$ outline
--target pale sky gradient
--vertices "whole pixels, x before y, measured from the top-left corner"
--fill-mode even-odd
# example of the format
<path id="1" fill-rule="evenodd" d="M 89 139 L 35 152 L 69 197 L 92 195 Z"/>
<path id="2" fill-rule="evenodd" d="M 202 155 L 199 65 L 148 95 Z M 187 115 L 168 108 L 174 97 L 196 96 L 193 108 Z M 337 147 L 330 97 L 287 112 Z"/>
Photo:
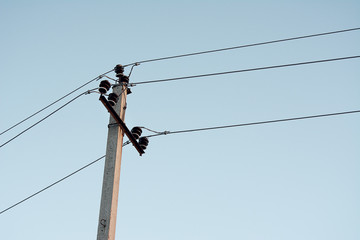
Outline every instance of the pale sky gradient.
<path id="1" fill-rule="evenodd" d="M 360 113 L 342 116 L 157 137 L 151 139 L 145 155 L 141 158 L 131 145 L 124 147 L 120 186 L 119 207 L 116 239 L 185 240 L 245 239 L 250 240 L 360 240 L 360 125 Z M 351 28 L 360 27 L 360 1 L 354 1 L 89 1 L 36 1 L 1 0 L 0 5 L 0 69 L 2 86 L 0 132 L 93 78 L 111 69 L 117 64 L 126 64 L 147 59 Z M 143 126 L 159 131 L 171 131 L 355 110 L 360 110 L 360 59 L 179 81 L 135 86 L 128 98 L 126 124 L 130 127 Z M 0 211 L 103 155 L 106 147 L 108 114 L 94 93 L 80 98 L 21 136 L 0 149 Z M 0 215 L 0 239 L 24 240 L 96 239 L 104 162 L 102 160 L 52 188 Z M 172 60 L 142 64 L 134 69 L 130 80 L 134 82 L 332 58 L 360 55 L 360 31 L 346 33 Z M 66 102 L 71 97 L 0 137 L 1 144 Z M 98 87 L 98 81 L 86 86 L 82 91 Z"/>

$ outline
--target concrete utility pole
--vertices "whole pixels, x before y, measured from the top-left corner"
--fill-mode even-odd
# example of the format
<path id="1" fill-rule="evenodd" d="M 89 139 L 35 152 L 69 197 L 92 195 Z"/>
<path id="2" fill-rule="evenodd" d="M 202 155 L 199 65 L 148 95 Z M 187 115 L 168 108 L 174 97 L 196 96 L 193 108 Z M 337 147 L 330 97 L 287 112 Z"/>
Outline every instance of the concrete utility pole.
<path id="1" fill-rule="evenodd" d="M 97 240 L 115 240 L 116 219 L 117 215 L 118 198 L 120 177 L 121 163 L 122 150 L 124 131 L 117 123 L 114 118 L 110 116 L 106 153 L 101 201 L 99 218 Z M 113 92 L 120 96 L 118 103 L 114 106 L 114 110 L 119 114 L 121 120 L 124 121 L 126 107 L 127 87 L 124 85 L 120 85 L 113 88 Z"/>
<path id="2" fill-rule="evenodd" d="M 120 178 L 121 161 L 124 133 L 128 137 L 130 141 L 141 156 L 148 145 L 148 139 L 145 137 L 139 138 L 142 132 L 140 127 L 134 127 L 132 131 L 129 130 L 124 122 L 126 106 L 126 98 L 128 93 L 132 93 L 128 87 L 129 78 L 123 74 L 124 70 L 123 66 L 119 64 L 115 66 L 114 70 L 118 79 L 117 84 L 113 85 L 113 93 L 108 94 L 108 101 L 104 96 L 111 86 L 110 82 L 106 80 L 101 81 L 99 88 L 101 95 L 99 99 L 110 114 L 109 126 L 107 144 L 102 191 L 100 210 L 98 228 L 97 240 L 113 240 L 115 239 L 118 198 Z"/>

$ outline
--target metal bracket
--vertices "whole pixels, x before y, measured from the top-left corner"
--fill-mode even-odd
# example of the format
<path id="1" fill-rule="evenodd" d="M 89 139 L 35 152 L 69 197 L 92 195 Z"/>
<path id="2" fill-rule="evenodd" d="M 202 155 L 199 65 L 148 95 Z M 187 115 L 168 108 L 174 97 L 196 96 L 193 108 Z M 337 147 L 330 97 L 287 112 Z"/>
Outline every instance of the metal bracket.
<path id="1" fill-rule="evenodd" d="M 103 104 L 106 108 L 110 114 L 115 120 L 119 125 L 121 129 L 122 129 L 129 139 L 138 152 L 139 152 L 140 156 L 144 153 L 145 153 L 143 149 L 141 148 L 139 144 L 134 137 L 125 124 L 118 115 L 110 104 L 105 97 L 101 95 L 99 99 Z"/>

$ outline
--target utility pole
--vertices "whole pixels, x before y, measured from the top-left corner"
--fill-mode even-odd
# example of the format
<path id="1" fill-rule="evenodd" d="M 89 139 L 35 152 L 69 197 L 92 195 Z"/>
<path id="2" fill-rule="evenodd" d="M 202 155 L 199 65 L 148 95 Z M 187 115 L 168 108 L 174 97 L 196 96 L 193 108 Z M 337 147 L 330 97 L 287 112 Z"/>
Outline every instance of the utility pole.
<path id="1" fill-rule="evenodd" d="M 139 153 L 141 157 L 148 143 L 148 139 L 146 137 L 140 138 L 141 132 L 140 128 L 136 127 L 130 132 L 124 122 L 126 106 L 126 98 L 129 90 L 128 86 L 129 78 L 123 74 L 124 70 L 123 65 L 118 65 L 114 68 L 117 78 L 118 76 L 118 82 L 113 87 L 113 93 L 109 93 L 108 100 L 103 96 L 110 89 L 111 85 L 107 80 L 101 81 L 99 88 L 101 95 L 99 99 L 103 104 L 110 114 L 107 144 L 105 162 L 101 201 L 98 226 L 97 240 L 115 240 L 116 224 L 118 200 L 122 151 L 124 134 L 126 134 L 130 141 Z"/>
<path id="2" fill-rule="evenodd" d="M 103 181 L 101 202 L 98 227 L 97 240 L 115 240 L 115 235 L 116 223 L 118 199 L 120 177 L 121 163 L 122 149 L 124 132 L 116 122 L 116 120 L 110 115 L 108 134 L 107 142 L 105 163 Z M 120 100 L 115 104 L 114 109 L 119 115 L 123 122 L 125 117 L 127 90 L 125 85 L 113 87 L 113 92 L 120 96 Z"/>

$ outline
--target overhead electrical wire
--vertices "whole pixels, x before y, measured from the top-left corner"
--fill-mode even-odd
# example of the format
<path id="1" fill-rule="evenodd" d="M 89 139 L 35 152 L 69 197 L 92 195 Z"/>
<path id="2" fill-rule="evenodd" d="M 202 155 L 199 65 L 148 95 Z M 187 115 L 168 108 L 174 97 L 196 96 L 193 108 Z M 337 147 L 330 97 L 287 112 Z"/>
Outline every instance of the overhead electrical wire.
<path id="1" fill-rule="evenodd" d="M 88 91 L 82 93 L 78 95 L 69 101 L 52 112 L 46 116 L 30 126 L 13 137 L 7 141 L 0 145 L 0 148 L 4 146 L 12 141 L 26 132 L 43 121 L 63 108 L 83 95 L 89 94 L 92 90 L 88 90 Z"/>
<path id="2" fill-rule="evenodd" d="M 338 58 L 328 59 L 318 60 L 303 62 L 294 63 L 278 65 L 269 66 L 253 68 L 237 70 L 222 72 L 211 73 L 205 74 L 186 76 L 170 78 L 152 80 L 139 82 L 135 82 L 130 84 L 130 86 L 134 86 L 142 84 L 157 83 L 162 82 L 175 81 L 187 79 L 196 78 L 206 77 L 220 75 L 239 73 L 243 72 L 247 72 L 263 70 L 279 68 L 291 67 L 296 66 L 313 64 L 320 63 L 328 62 L 345 60 L 359 58 L 360 54 L 356 56 L 351 56 Z"/>
<path id="3" fill-rule="evenodd" d="M 171 56 L 157 58 L 139 61 L 125 65 L 123 66 L 125 67 L 137 64 L 152 62 L 166 60 L 191 56 L 205 54 L 224 51 L 250 47 L 264 45 L 276 43 L 289 41 L 303 39 L 316 37 L 328 35 L 341 33 L 360 30 L 359 26 L 356 28 L 344 29 L 342 30 L 327 32 L 308 35 L 299 36 L 295 37 L 281 39 L 262 42 L 243 45 L 224 48 L 203 51 L 190 53 Z"/>
<path id="4" fill-rule="evenodd" d="M 124 67 L 132 66 L 130 73 L 131 74 L 133 67 L 143 63 L 152 62 L 185 57 L 211 53 L 231 50 L 243 48 L 263 45 L 276 43 L 295 40 L 315 37 L 360 30 L 360 28 L 352 28 L 350 29 L 346 29 L 335 31 L 301 36 L 256 43 L 218 49 L 190 53 L 165 57 L 144 60 L 124 65 Z M 153 137 L 162 135 L 175 134 L 194 132 L 237 127 L 265 124 L 280 122 L 300 120 L 314 118 L 327 117 L 331 116 L 358 113 L 360 112 L 360 110 L 356 110 L 354 111 L 342 112 L 326 114 L 308 116 L 292 118 L 265 121 L 239 124 L 228 125 L 212 127 L 192 129 L 172 131 L 157 132 L 156 134 L 147 136 L 148 137 Z M 203 77 L 227 74 L 261 70 L 286 67 L 309 64 L 342 60 L 360 57 L 360 56 L 350 56 L 341 58 L 329 59 L 298 63 L 279 65 L 248 69 L 198 75 L 182 77 L 163 79 L 133 83 L 133 85 L 140 84 L 160 82 L 180 80 L 183 79 Z M 31 115 L 17 123 L 0 133 L 0 135 L 5 133 L 24 122 L 50 107 L 68 96 L 94 81 L 101 79 L 105 75 L 115 70 L 112 69 L 87 82 L 58 99 Z M 61 182 L 84 169 L 99 161 L 106 156 L 102 156 L 77 170 L 31 195 L 7 208 L 1 211 L 0 214 L 1 214 L 11 209 Z M 89 93 L 89 90 L 77 96 L 51 113 L 1 145 L 0 148 L 7 144 L 41 122 L 52 115 L 84 94 Z M 123 145 L 127 145 L 126 141 Z"/>
<path id="5" fill-rule="evenodd" d="M 159 132 L 159 133 L 147 136 L 148 138 L 150 137 L 154 137 L 162 135 L 166 135 L 184 133 L 195 132 L 212 130 L 228 128 L 241 127 L 254 125 L 258 125 L 274 123 L 292 121 L 293 121 L 316 118 L 328 117 L 332 116 L 343 115 L 349 114 L 360 113 L 360 110 L 356 110 L 352 111 L 340 112 L 332 113 L 315 115 L 298 117 L 281 119 L 263 121 L 246 123 L 228 125 L 211 127 L 201 128 L 183 130 Z"/>
<path id="6" fill-rule="evenodd" d="M 44 191 L 52 187 L 68 178 L 77 173 L 81 171 L 97 162 L 106 157 L 106 155 L 103 156 L 89 163 L 73 172 L 60 179 L 44 188 L 31 195 L 16 203 L 1 211 L 0 214 L 1 214 L 22 203 L 26 201 Z M 128 145 L 130 142 L 129 140 L 122 145 L 124 146 Z"/>
<path id="7" fill-rule="evenodd" d="M 302 65 L 306 65 L 320 63 L 336 61 L 352 59 L 359 58 L 360 54 L 355 56 L 350 56 L 338 58 L 327 59 L 304 62 L 293 63 L 280 65 L 269 66 L 254 68 L 237 70 L 222 72 L 212 73 L 197 75 L 179 77 L 162 79 L 154 80 L 139 82 L 131 83 L 130 86 L 134 86 L 136 85 L 153 83 L 173 81 L 183 80 L 187 79 L 205 77 L 220 75 L 231 74 L 245 72 L 264 70 L 269 69 L 289 67 Z M 49 117 L 61 109 L 75 100 L 81 96 L 90 92 L 91 91 L 87 91 L 82 93 L 63 105 L 40 120 L 4 143 L 0 145 L 0 148 L 4 146 L 35 126 Z"/>
<path id="8" fill-rule="evenodd" d="M 1 214 L 9 210 L 26 201 L 33 197 L 50 188 L 61 182 L 77 173 L 86 168 L 90 166 L 104 158 L 105 158 L 105 155 L 91 162 L 75 171 L 58 180 L 55 182 L 40 190 L 31 195 L 16 203 L 1 211 L 0 214 Z"/>
<path id="9" fill-rule="evenodd" d="M 151 137 L 155 137 L 163 135 L 178 134 L 205 131 L 221 129 L 238 127 L 242 127 L 254 125 L 258 125 L 276 123 L 280 122 L 293 121 L 309 119 L 315 118 L 319 118 L 335 116 L 340 115 L 345 115 L 349 114 L 360 113 L 360 110 L 353 110 L 355 111 L 350 111 L 331 113 L 315 115 L 305 116 L 290 118 L 271 120 L 255 122 L 227 125 L 211 127 L 191 129 L 184 130 L 170 131 L 159 132 L 143 127 L 141 127 L 152 132 L 156 132 L 157 134 L 145 136 L 149 138 Z M 22 203 L 40 193 L 50 188 L 64 180 L 68 178 L 76 173 L 81 171 L 95 163 L 104 158 L 106 156 L 103 156 L 95 160 L 82 167 L 68 175 L 55 182 L 35 193 L 14 204 L 7 208 L 1 211 L 0 214 L 1 214 Z M 129 144 L 131 142 L 127 141 L 122 145 L 124 146 Z"/>
<path id="10" fill-rule="evenodd" d="M 132 66 L 132 68 L 129 75 L 131 75 L 132 70 L 134 66 L 137 66 L 142 63 L 152 62 L 185 57 L 192 56 L 211 53 L 231 50 L 250 47 L 263 45 L 276 43 L 309 38 L 323 36 L 328 35 L 348 32 L 360 30 L 360 26 L 356 28 L 352 28 L 315 34 L 299 36 L 295 37 L 281 39 L 262 42 L 243 45 L 217 49 L 190 53 L 165 57 L 151 59 L 145 60 L 140 61 L 124 65 L 124 67 Z M 114 71 L 114 69 L 112 69 L 94 78 L 75 89 L 56 100 L 38 111 L 34 113 L 3 131 L 0 134 L 1 135 L 5 133 L 31 118 L 50 107 L 68 96 L 94 81 L 101 79 L 104 75 Z"/>
<path id="11" fill-rule="evenodd" d="M 43 118 L 38 121 L 21 132 L 10 139 L 4 143 L 0 145 L 0 148 L 4 146 L 15 139 L 29 130 L 43 121 L 66 106 L 80 97 L 80 96 L 89 94 L 97 91 L 93 91 L 97 89 L 98 88 L 93 88 L 95 89 L 87 90 L 87 91 L 80 94 L 75 97 L 69 101 L 52 112 Z M 126 88 L 119 94 L 121 95 L 127 88 Z"/>
<path id="12" fill-rule="evenodd" d="M 102 78 L 102 76 L 109 73 L 113 71 L 114 70 L 110 70 L 95 78 L 94 78 L 80 86 L 68 93 L 58 99 L 41 109 L 34 113 L 22 120 L 12 126 L 8 128 L 2 132 L 0 134 L 1 135 L 7 132 L 17 126 L 31 118 L 43 111 L 60 101 L 68 96 L 82 88 L 87 85 L 94 81 L 96 81 Z"/>

